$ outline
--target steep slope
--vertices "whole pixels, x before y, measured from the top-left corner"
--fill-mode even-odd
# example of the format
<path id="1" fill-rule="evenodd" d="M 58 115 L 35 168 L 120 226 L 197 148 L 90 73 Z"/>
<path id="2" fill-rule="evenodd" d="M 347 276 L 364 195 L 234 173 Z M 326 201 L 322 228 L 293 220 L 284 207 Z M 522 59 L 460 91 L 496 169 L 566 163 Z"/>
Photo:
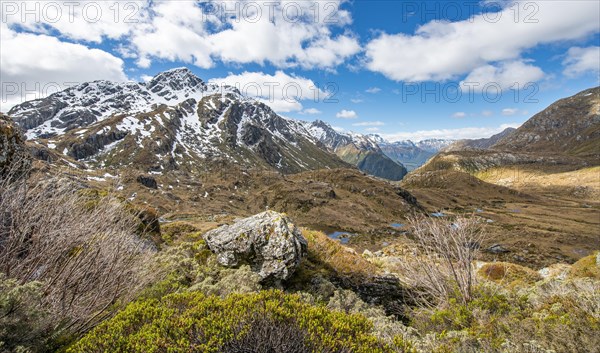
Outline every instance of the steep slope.
<path id="1" fill-rule="evenodd" d="M 508 150 L 516 152 L 551 153 L 564 154 L 598 160 L 600 156 L 600 87 L 595 87 L 581 92 L 571 97 L 559 100 L 531 118 L 513 133 L 501 139 L 491 147 L 497 150 Z"/>
<path id="2" fill-rule="evenodd" d="M 337 155 L 343 160 L 358 167 L 360 170 L 372 175 L 395 181 L 400 180 L 406 175 L 407 171 L 403 165 L 386 156 L 375 140 L 367 136 L 356 134 L 348 134 L 337 132 L 328 124 L 322 121 L 318 120 L 311 123 L 306 123 L 307 130 L 319 141 Z"/>
<path id="3" fill-rule="evenodd" d="M 455 170 L 476 173 L 497 168 L 516 166 L 526 169 L 534 167 L 547 173 L 571 171 L 600 164 L 600 87 L 583 91 L 571 97 L 559 100 L 546 109 L 534 116 L 514 131 L 506 131 L 489 139 L 460 142 L 443 151 L 430 160 L 419 170 Z M 472 146 L 485 147 L 495 139 L 499 140 L 487 148 L 481 149 Z"/>
<path id="4" fill-rule="evenodd" d="M 82 84 L 40 100 L 28 102 L 15 107 L 10 112 L 16 122 L 26 129 L 28 137 L 37 138 L 50 149 L 97 167 L 114 166 L 129 166 L 156 173 L 176 169 L 191 170 L 219 168 L 220 163 L 232 163 L 252 168 L 274 168 L 284 173 L 294 173 L 312 169 L 350 167 L 333 154 L 320 147 L 302 123 L 280 117 L 264 104 L 245 98 L 234 87 L 207 85 L 187 69 L 175 69 L 159 74 L 147 83 L 117 83 L 102 81 Z"/>
<path id="5" fill-rule="evenodd" d="M 497 143 L 511 134 L 517 130 L 514 128 L 507 128 L 501 132 L 488 138 L 474 139 L 459 140 L 444 149 L 445 152 L 452 151 L 456 151 L 470 149 L 488 149 Z"/>

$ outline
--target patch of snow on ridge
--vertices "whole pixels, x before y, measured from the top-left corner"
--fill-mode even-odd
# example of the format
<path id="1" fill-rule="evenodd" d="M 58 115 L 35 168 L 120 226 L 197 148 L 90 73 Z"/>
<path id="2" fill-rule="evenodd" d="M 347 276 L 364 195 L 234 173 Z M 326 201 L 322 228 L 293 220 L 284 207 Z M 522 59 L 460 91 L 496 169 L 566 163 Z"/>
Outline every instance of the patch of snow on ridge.
<path id="1" fill-rule="evenodd" d="M 64 122 L 59 118 L 68 115 L 92 116 L 95 121 L 90 123 L 102 121 L 119 114 L 133 115 L 152 111 L 161 105 L 175 106 L 192 97 L 197 101 L 208 95 L 221 94 L 232 94 L 242 101 L 250 98 L 243 97 L 236 88 L 224 85 L 206 84 L 189 70 L 184 68 L 179 68 L 160 73 L 147 83 L 130 82 L 122 83 L 106 81 L 95 81 L 73 86 L 42 99 L 31 101 L 15 106 L 9 113 L 18 122 L 23 119 L 28 119 L 30 124 L 40 124 L 26 130 L 27 139 L 34 139 L 46 135 L 60 135 L 66 133 L 65 129 L 56 126 L 63 126 Z M 89 117 L 81 123 L 74 128 L 88 126 Z M 41 107 L 42 103 L 48 108 Z"/>

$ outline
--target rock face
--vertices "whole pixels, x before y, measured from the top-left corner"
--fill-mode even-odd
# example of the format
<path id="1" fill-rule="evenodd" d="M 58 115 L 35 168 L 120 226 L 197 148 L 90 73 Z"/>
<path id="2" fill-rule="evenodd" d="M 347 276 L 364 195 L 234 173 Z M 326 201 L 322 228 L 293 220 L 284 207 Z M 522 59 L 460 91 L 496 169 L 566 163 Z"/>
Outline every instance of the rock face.
<path id="1" fill-rule="evenodd" d="M 0 177 L 9 172 L 14 173 L 19 171 L 19 169 L 25 170 L 30 161 L 27 154 L 23 135 L 20 130 L 12 121 L 9 117 L 2 114 L 0 114 Z M 15 163 L 19 163 L 18 167 Z"/>
<path id="2" fill-rule="evenodd" d="M 144 186 L 148 188 L 154 189 L 158 189 L 158 185 L 156 181 L 153 177 L 141 175 L 137 177 L 136 181 Z"/>
<path id="3" fill-rule="evenodd" d="M 263 279 L 274 279 L 285 280 L 291 276 L 300 263 L 302 257 L 307 253 L 307 243 L 296 226 L 285 215 L 272 211 L 267 211 L 251 217 L 239 220 L 231 225 L 226 225 L 206 233 L 203 237 L 211 250 L 216 253 L 218 262 L 223 266 L 234 267 L 244 264 L 249 264 L 256 273 Z"/>

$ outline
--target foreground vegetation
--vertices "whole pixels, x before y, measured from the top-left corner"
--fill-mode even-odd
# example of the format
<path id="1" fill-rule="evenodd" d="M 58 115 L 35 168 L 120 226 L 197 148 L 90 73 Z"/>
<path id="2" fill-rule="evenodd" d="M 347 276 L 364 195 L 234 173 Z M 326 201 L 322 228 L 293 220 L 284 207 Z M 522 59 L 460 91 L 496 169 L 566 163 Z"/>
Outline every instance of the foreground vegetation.
<path id="1" fill-rule="evenodd" d="M 247 264 L 238 268 L 222 268 L 201 237 L 204 231 L 188 221 L 165 224 L 160 232 L 148 212 L 108 193 L 84 189 L 66 179 L 37 180 L 10 177 L 0 182 L 0 305 L 0 352 L 252 352 L 600 352 L 600 256 L 593 254 L 572 265 L 561 265 L 539 272 L 515 264 L 499 262 L 478 265 L 476 260 L 485 229 L 476 216 L 450 219 L 414 218 L 409 233 L 414 245 L 405 249 L 406 257 L 389 249 L 384 256 L 362 256 L 317 231 L 302 229 L 308 244 L 308 254 L 293 277 L 285 282 L 263 283 Z M 400 279 L 380 287 L 378 277 Z"/>

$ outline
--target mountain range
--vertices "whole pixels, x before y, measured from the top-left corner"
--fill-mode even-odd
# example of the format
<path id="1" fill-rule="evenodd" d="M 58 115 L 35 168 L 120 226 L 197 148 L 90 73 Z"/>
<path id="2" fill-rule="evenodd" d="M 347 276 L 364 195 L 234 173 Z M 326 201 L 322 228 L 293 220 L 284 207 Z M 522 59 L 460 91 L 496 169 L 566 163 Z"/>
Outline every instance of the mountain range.
<path id="1" fill-rule="evenodd" d="M 381 149 L 385 155 L 403 165 L 410 171 L 419 167 L 440 151 L 453 144 L 456 140 L 448 139 L 429 139 L 416 142 L 409 140 L 405 140 L 393 142 L 389 142 L 377 135 L 374 135 L 374 138 L 378 143 Z"/>
<path id="2" fill-rule="evenodd" d="M 574 169 L 598 165 L 600 160 L 600 86 L 582 91 L 573 96 L 559 100 L 531 118 L 517 129 L 508 129 L 488 139 L 458 141 L 436 155 L 419 169 L 423 170 L 451 169 L 473 173 L 501 167 L 517 166 L 521 168 L 534 166 L 544 169 Z"/>
<path id="3" fill-rule="evenodd" d="M 26 102 L 11 109 L 8 113 L 26 132 L 27 137 L 59 153 L 91 165 L 106 167 L 131 166 L 154 173 L 175 169 L 194 170 L 206 170 L 220 163 L 232 163 L 248 168 L 272 168 L 285 174 L 311 170 L 354 166 L 372 175 L 398 181 L 407 173 L 405 168 L 385 155 L 375 142 L 362 135 L 339 133 L 323 121 L 307 122 L 284 118 L 264 104 L 245 97 L 236 88 L 206 83 L 186 68 L 177 68 L 158 74 L 147 83 L 96 81 L 75 86 L 42 99 Z"/>

